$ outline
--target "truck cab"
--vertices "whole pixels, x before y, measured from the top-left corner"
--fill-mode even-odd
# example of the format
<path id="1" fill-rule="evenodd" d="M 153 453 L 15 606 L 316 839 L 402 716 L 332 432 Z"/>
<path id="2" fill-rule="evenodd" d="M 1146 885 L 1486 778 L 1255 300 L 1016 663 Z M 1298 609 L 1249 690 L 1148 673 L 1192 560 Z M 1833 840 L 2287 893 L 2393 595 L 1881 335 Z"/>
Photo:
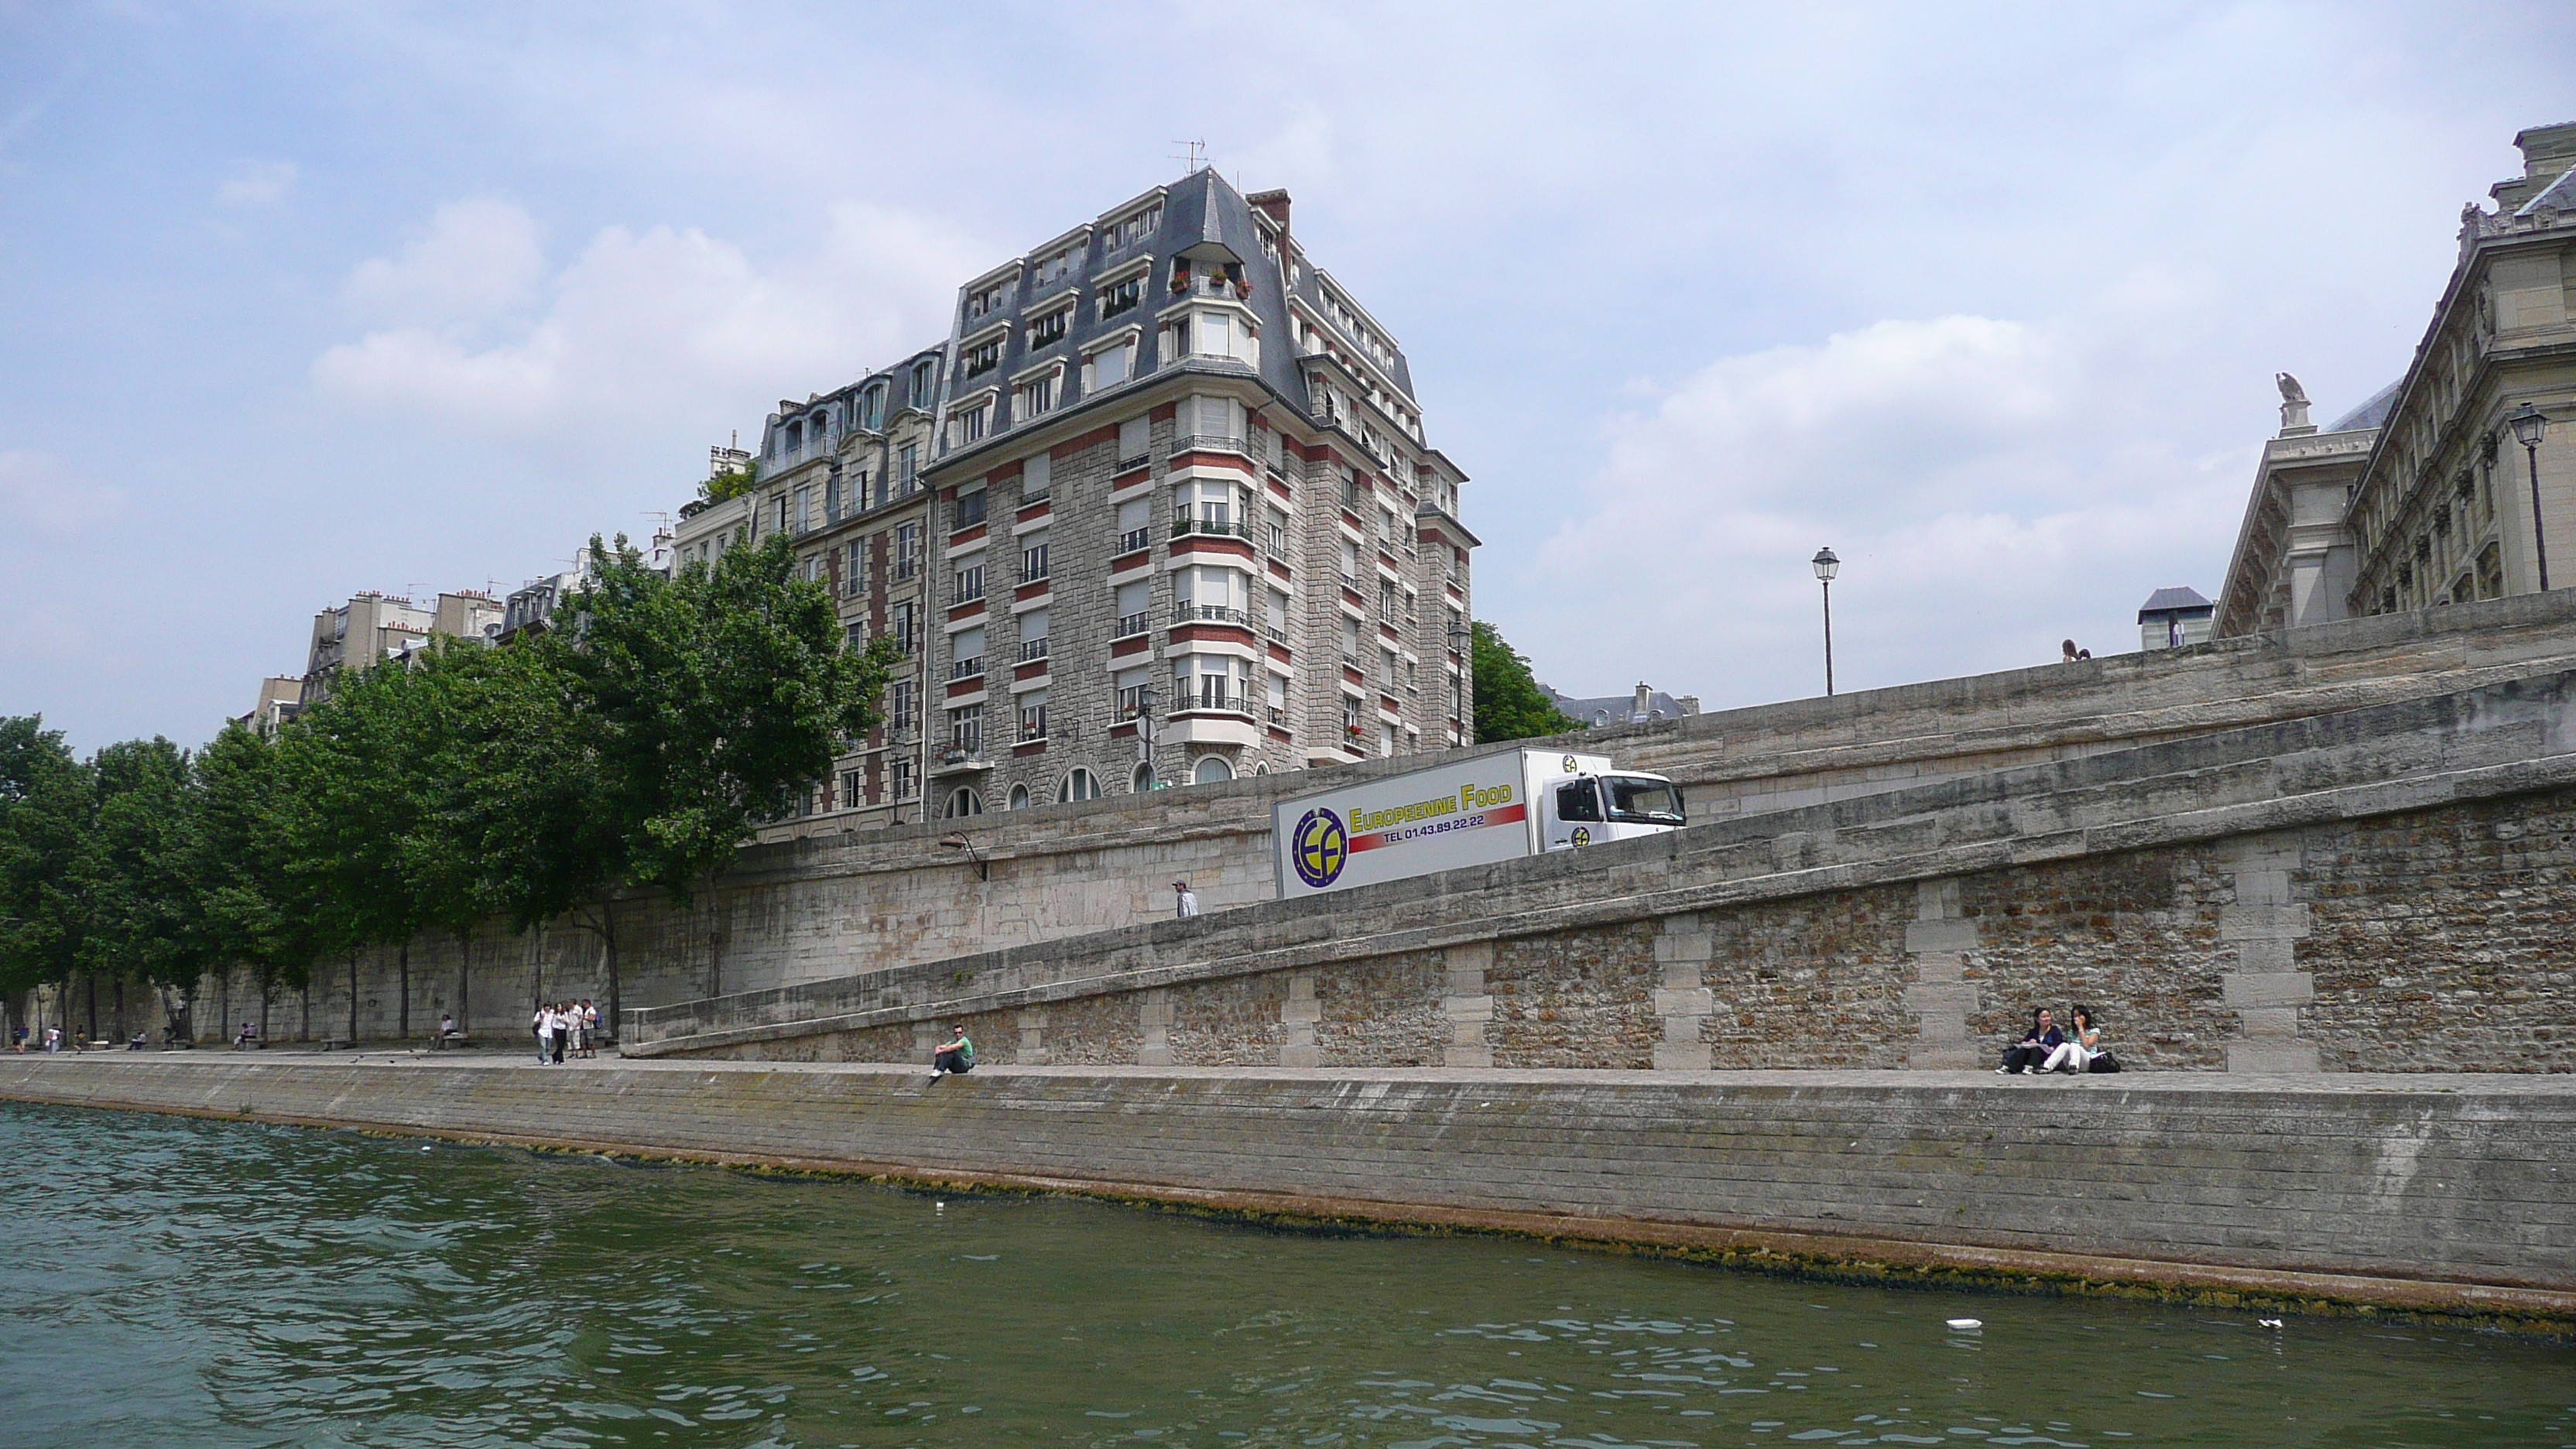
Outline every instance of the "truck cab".
<path id="1" fill-rule="evenodd" d="M 1663 777 L 1638 773 L 1577 768 L 1546 777 L 1541 786 L 1539 808 L 1542 849 L 1553 851 L 1660 833 L 1687 825 L 1685 803 L 1678 787 Z"/>

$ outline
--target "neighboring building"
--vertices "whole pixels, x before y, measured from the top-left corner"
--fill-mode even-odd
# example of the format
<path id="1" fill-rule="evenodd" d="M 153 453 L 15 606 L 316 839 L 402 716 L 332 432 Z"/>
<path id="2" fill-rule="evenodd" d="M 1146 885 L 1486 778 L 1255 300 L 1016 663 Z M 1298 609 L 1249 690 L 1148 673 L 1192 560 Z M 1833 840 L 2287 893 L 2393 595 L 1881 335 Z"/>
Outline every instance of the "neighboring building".
<path id="1" fill-rule="evenodd" d="M 258 702 L 252 711 L 235 719 L 264 738 L 274 740 L 286 721 L 291 720 L 300 709 L 304 680 L 293 676 L 272 676 L 262 680 Z"/>
<path id="2" fill-rule="evenodd" d="M 2217 630 L 2224 635 L 2536 590 L 2543 538 L 2576 566 L 2576 169 L 2576 123 L 2529 128 L 2515 137 L 2526 173 L 2491 188 L 2497 209 L 2463 208 L 2458 261 L 2404 378 L 2323 435 L 2296 432 L 2286 405 L 2283 432 L 2266 453 L 2223 592 Z M 2551 421 L 2537 452 L 2537 519 L 2528 457 L 2506 421 L 2528 403 Z M 2338 510 L 2333 492 L 2348 470 L 2349 496 Z M 2576 582 L 2565 565 L 2550 582 Z"/>
<path id="3" fill-rule="evenodd" d="M 1674 696 L 1652 689 L 1641 680 L 1631 695 L 1594 698 L 1579 698 L 1566 695 L 1545 684 L 1540 685 L 1561 712 L 1590 728 L 1595 728 L 1700 714 L 1700 699 L 1695 695 Z"/>
<path id="4" fill-rule="evenodd" d="M 2265 443 L 2254 486 L 2216 610 L 2214 634 L 2231 637 L 2344 618 L 2355 579 L 2353 548 L 2343 518 L 2397 386 L 2392 384 L 2321 432 L 2308 418 L 2309 402 L 2295 377 L 2280 374 L 2282 428 Z"/>
<path id="5" fill-rule="evenodd" d="M 2154 591 L 2137 613 L 2142 649 L 2149 651 L 2185 647 L 2203 642 L 2211 636 L 2214 608 L 2210 600 L 2189 587 L 2169 587 Z"/>
<path id="6" fill-rule="evenodd" d="M 760 480 L 743 514 L 685 510 L 676 551 L 681 566 L 712 557 L 727 537 L 793 533 L 810 574 L 833 585 L 854 643 L 891 634 L 917 663 L 889 690 L 887 730 L 854 745 L 812 801 L 842 828 L 1023 806 L 1460 745 L 1474 739 L 1466 642 L 1473 537 L 1458 520 L 1463 473 L 1426 442 L 1404 355 L 1386 330 L 1297 247 L 1285 192 L 1242 196 L 1209 169 L 1140 196 L 963 286 L 948 343 L 770 417 L 759 454 Z"/>
<path id="7" fill-rule="evenodd" d="M 500 603 L 481 591 L 442 592 L 432 604 L 423 607 L 406 597 L 367 591 L 354 595 L 346 604 L 316 614 L 308 650 L 308 663 L 299 687 L 299 707 L 309 707 L 327 695 L 333 679 L 345 668 L 364 669 L 384 660 L 406 658 L 433 637 L 445 636 L 487 641 L 496 633 L 504 611 Z"/>

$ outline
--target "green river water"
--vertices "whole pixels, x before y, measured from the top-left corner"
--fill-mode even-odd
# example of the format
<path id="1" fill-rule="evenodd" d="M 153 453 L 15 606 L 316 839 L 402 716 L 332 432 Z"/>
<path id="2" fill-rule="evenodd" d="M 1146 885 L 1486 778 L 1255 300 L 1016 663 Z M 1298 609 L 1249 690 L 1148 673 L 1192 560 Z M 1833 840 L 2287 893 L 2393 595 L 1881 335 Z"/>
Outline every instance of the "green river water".
<path id="1" fill-rule="evenodd" d="M 763 1445 L 1533 1446 L 1859 1444 L 2108 1445 L 2563 1445 L 2576 1443 L 2576 1349 L 2458 1329 L 2302 1318 L 2268 1330 L 2250 1315 L 2118 1302 L 1841 1288 L 1493 1239 L 1295 1235 L 1071 1200 L 935 1196 L 867 1185 L 379 1139 L 342 1133 L 0 1104 L 0 1202 L 12 1303 L 0 1322 L 0 1443 L 12 1445 Z"/>

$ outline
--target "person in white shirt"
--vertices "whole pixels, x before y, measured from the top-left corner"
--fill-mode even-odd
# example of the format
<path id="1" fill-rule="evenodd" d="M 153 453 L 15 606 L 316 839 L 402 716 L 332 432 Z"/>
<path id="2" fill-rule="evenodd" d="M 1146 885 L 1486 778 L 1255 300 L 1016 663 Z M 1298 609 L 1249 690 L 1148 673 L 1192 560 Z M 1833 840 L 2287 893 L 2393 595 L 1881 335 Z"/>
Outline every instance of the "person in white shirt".
<path id="1" fill-rule="evenodd" d="M 1176 892 L 1178 918 L 1185 919 L 1196 917 L 1200 914 L 1199 904 L 1197 898 L 1186 881 L 1174 881 L 1173 885 Z"/>
<path id="2" fill-rule="evenodd" d="M 550 1010 L 540 1003 L 532 1016 L 532 1031 L 536 1040 L 536 1058 L 539 1065 L 547 1064 L 552 1023 Z"/>
<path id="3" fill-rule="evenodd" d="M 2072 1011 L 2073 1027 L 2065 1042 L 2054 1050 L 2040 1070 L 2044 1073 L 2063 1070 L 2069 1073 L 2082 1073 L 2088 1070 L 2093 1060 L 2103 1054 L 2103 1032 L 2096 1022 L 2090 1006 L 2077 1004 Z"/>

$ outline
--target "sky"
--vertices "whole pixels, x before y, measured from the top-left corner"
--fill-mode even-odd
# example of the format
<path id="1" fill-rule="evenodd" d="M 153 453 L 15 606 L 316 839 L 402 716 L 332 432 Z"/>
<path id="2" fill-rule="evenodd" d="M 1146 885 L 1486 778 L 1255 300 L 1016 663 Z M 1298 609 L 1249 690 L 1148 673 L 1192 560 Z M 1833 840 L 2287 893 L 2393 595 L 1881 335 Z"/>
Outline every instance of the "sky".
<path id="1" fill-rule="evenodd" d="M 591 533 L 645 533 L 692 496 L 710 445 L 942 336 L 958 284 L 1185 170 L 1174 142 L 1195 139 L 1243 189 L 1288 188 L 1299 239 L 1404 345 L 1431 441 L 1468 474 L 1477 609 L 1569 694 L 1623 693 L 1640 679 L 1718 709 L 1822 691 L 1817 547 L 1845 560 L 1833 594 L 1836 685 L 1844 691 L 2051 662 L 2067 636 L 2103 655 L 2137 647 L 2136 606 L 2168 584 L 2217 594 L 2286 369 L 2330 420 L 2401 374 L 2455 260 L 2459 207 L 2520 170 L 2514 132 L 2576 117 L 2576 9 L 2560 5 L 1339 5 L 580 5 L 0 0 L 0 715 L 40 713 L 81 749 L 156 732 L 193 745 L 251 706 L 263 675 L 300 673 L 312 615 L 360 590 L 506 589 L 561 567 Z"/>

